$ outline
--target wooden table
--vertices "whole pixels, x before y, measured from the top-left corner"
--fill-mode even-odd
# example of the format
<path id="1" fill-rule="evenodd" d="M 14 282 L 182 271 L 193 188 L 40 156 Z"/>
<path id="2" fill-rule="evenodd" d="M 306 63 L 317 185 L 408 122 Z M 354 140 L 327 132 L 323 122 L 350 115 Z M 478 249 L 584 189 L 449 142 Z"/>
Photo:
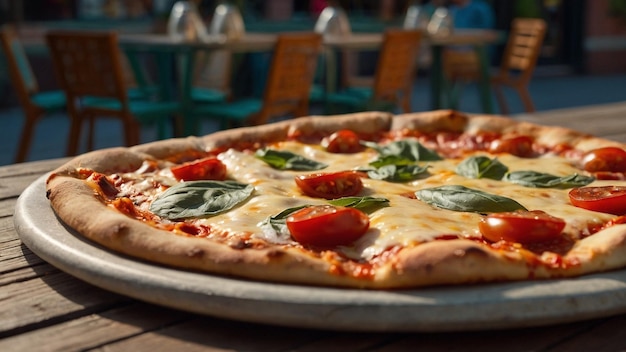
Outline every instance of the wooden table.
<path id="1" fill-rule="evenodd" d="M 0 167 L 0 351 L 36 351 L 40 350 L 61 351 L 83 350 L 168 351 L 232 350 L 269 351 L 347 351 L 356 350 L 371 351 L 441 350 L 520 351 L 614 351 L 626 349 L 626 314 L 591 320 L 544 327 L 531 327 L 511 330 L 443 333 L 381 333 L 343 332 L 272 326 L 226 320 L 179 311 L 146 303 L 100 289 L 77 279 L 57 269 L 39 258 L 23 245 L 14 228 L 13 214 L 16 201 L 21 192 L 35 180 L 68 159 L 55 159 Z M 591 128 L 599 135 L 626 142 L 626 103 L 605 105 L 517 116 L 516 118 L 545 124 Z"/>

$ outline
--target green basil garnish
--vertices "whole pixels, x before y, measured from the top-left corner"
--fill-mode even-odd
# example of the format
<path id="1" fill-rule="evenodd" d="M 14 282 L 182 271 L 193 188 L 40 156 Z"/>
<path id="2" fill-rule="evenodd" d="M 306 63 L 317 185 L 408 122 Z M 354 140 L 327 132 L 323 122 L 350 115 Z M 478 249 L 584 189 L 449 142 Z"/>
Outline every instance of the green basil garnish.
<path id="1" fill-rule="evenodd" d="M 255 154 L 256 157 L 262 160 L 274 168 L 284 170 L 312 171 L 326 168 L 329 165 L 318 162 L 293 153 L 288 151 L 279 151 L 271 149 L 260 149 Z"/>
<path id="2" fill-rule="evenodd" d="M 292 207 L 284 210 L 278 214 L 271 216 L 267 218 L 258 225 L 266 234 L 270 234 L 274 233 L 279 239 L 285 240 L 289 239 L 291 235 L 289 230 L 286 224 L 286 219 L 293 213 L 311 205 L 301 205 L 303 206 Z"/>
<path id="3" fill-rule="evenodd" d="M 392 163 L 396 165 L 402 163 L 406 164 L 411 162 L 424 161 L 432 161 L 443 160 L 436 152 L 425 147 L 422 144 L 415 140 L 406 139 L 406 140 L 395 141 L 385 145 L 380 145 L 376 143 L 365 141 L 361 143 L 365 146 L 376 150 L 379 154 L 379 159 L 369 164 L 377 167 Z M 396 160 L 392 162 L 384 162 L 385 158 L 390 156 Z"/>
<path id="4" fill-rule="evenodd" d="M 508 167 L 500 162 L 497 158 L 491 159 L 485 156 L 473 156 L 464 160 L 458 164 L 455 170 L 456 173 L 462 176 L 475 179 L 485 178 L 497 180 L 501 180 L 508 171 Z"/>
<path id="5" fill-rule="evenodd" d="M 284 210 L 278 214 L 268 217 L 258 225 L 266 235 L 275 235 L 278 239 L 287 240 L 291 235 L 287 226 L 286 223 L 287 218 L 293 213 L 304 208 L 311 206 L 312 205 L 301 205 L 303 206 L 292 207 Z M 369 214 L 383 207 L 388 206 L 389 200 L 385 198 L 379 198 L 366 196 L 364 197 L 345 197 L 327 201 L 332 205 L 355 208 Z"/>
<path id="6" fill-rule="evenodd" d="M 458 185 L 447 185 L 438 187 L 419 190 L 415 192 L 416 197 L 420 200 L 437 207 L 449 210 L 465 212 L 487 213 L 498 212 L 506 212 L 520 210 L 526 210 L 523 206 L 514 200 L 509 198 Z"/>
<path id="7" fill-rule="evenodd" d="M 203 217 L 213 216 L 224 212 L 238 205 L 248 199 L 254 190 L 254 186 L 233 181 L 218 181 L 205 180 L 199 181 L 182 182 L 171 187 L 153 201 L 150 207 L 150 211 L 161 217 L 173 220 L 179 219 Z"/>
<path id="8" fill-rule="evenodd" d="M 332 205 L 339 206 L 350 207 L 355 208 L 362 211 L 366 213 L 371 213 L 376 210 L 389 205 L 389 200 L 385 198 L 379 197 L 375 197 L 366 196 L 362 197 L 345 197 L 327 201 Z"/>
<path id="9" fill-rule="evenodd" d="M 368 177 L 372 179 L 383 180 L 393 182 L 406 182 L 414 180 L 418 178 L 428 170 L 429 166 L 420 166 L 415 164 L 409 165 L 391 165 L 385 165 L 373 170 L 366 170 Z"/>
<path id="10" fill-rule="evenodd" d="M 595 180 L 595 178 L 587 176 L 576 174 L 561 177 L 545 173 L 533 171 L 517 171 L 506 174 L 503 180 L 506 181 L 527 187 L 542 188 L 554 188 L 565 189 L 584 186 L 587 185 Z"/>

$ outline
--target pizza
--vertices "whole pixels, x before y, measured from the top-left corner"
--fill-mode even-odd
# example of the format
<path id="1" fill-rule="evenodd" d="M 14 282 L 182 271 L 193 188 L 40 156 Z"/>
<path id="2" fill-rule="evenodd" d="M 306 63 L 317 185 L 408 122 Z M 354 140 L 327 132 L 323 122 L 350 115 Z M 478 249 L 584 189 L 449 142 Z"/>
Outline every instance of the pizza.
<path id="1" fill-rule="evenodd" d="M 242 279 L 305 285 L 373 289 L 395 289 L 573 277 L 626 267 L 626 153 L 624 145 L 560 127 L 541 126 L 495 115 L 473 115 L 447 110 L 398 115 L 379 112 L 304 117 L 258 126 L 224 130 L 206 136 L 171 139 L 125 148 L 104 149 L 80 155 L 53 171 L 46 180 L 47 196 L 58 218 L 76 233 L 117 254 L 158 265 Z"/>

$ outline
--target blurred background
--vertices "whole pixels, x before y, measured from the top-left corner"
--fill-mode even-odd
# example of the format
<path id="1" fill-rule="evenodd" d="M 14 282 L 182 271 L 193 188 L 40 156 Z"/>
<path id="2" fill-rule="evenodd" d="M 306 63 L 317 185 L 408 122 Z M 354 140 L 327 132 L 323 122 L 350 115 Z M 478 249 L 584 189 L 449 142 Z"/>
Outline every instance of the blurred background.
<path id="1" fill-rule="evenodd" d="M 495 29 L 508 30 L 511 20 L 516 17 L 542 17 L 550 24 L 540 57 L 539 66 L 560 72 L 596 74 L 626 73 L 626 0 L 483 0 L 492 7 L 495 14 Z M 114 28 L 123 32 L 139 32 L 163 30 L 174 0 L 0 0 L 0 22 L 35 28 L 39 26 L 70 28 Z M 221 2 L 230 2 L 238 7 L 245 21 L 246 31 L 252 32 L 285 31 L 300 31 L 312 29 L 319 13 L 328 1 L 308 0 L 238 0 L 228 1 L 203 0 L 195 1 L 204 19 L 209 22 L 216 5 Z M 347 12 L 353 32 L 379 32 L 385 28 L 401 26 L 407 7 L 416 1 L 404 0 L 340 0 L 336 2 Z M 417 1 L 426 5 L 431 1 Z"/>
<path id="2" fill-rule="evenodd" d="M 505 32 L 509 30 L 512 19 L 519 17 L 534 17 L 546 20 L 548 27 L 530 89 L 538 111 L 626 100 L 626 0 L 483 0 L 493 11 L 493 28 Z M 11 24 L 18 29 L 41 90 L 58 88 L 47 51 L 43 45 L 28 45 L 28 37 L 41 38 L 48 29 L 80 29 L 113 30 L 123 33 L 165 33 L 169 15 L 175 0 L 0 0 L 0 24 Z M 246 32 L 273 32 L 312 31 L 321 10 L 330 3 L 342 7 L 347 14 L 352 32 L 382 32 L 388 28 L 402 27 L 407 9 L 412 5 L 436 6 L 445 5 L 446 1 L 379 0 L 343 0 L 335 1 L 313 0 L 234 0 L 230 1 L 200 0 L 195 2 L 203 20 L 209 24 L 217 4 L 228 3 L 238 8 L 244 20 Z M 0 132 L 1 165 L 10 163 L 22 121 L 16 96 L 11 85 L 5 65 L 0 64 L 0 117 L 9 128 Z M 50 134 L 57 128 L 64 135 L 67 128 L 65 118 L 46 120 L 38 130 L 31 160 L 63 156 L 63 149 L 52 145 Z M 251 78 L 268 63 L 266 59 L 253 56 L 249 57 L 251 69 L 235 72 L 238 83 L 239 94 L 257 94 L 264 88 Z M 429 61 L 419 62 L 411 106 L 414 111 L 428 110 L 428 87 Z M 481 112 L 476 89 L 467 89 L 458 109 L 470 112 Z M 358 55 L 358 69 L 367 75 L 375 69 L 377 54 L 365 52 Z M 97 148 L 121 144 L 116 126 Z M 493 68 L 498 66 L 505 42 L 494 45 L 490 57 Z M 512 96 L 512 113 L 522 113 L 523 109 Z M 215 126 L 208 126 L 200 133 L 211 133 Z"/>

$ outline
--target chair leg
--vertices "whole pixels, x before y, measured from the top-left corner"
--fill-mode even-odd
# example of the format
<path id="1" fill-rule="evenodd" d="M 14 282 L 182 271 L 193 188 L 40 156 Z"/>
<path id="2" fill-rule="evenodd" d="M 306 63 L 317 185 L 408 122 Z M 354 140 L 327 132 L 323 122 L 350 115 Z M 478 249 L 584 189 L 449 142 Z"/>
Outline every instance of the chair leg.
<path id="1" fill-rule="evenodd" d="M 526 112 L 531 113 L 535 111 L 535 108 L 532 99 L 528 90 L 526 87 L 516 87 L 517 90 L 519 94 L 525 108 Z"/>
<path id="2" fill-rule="evenodd" d="M 79 141 L 82 127 L 82 118 L 75 112 L 70 111 L 69 116 L 70 114 L 70 129 L 68 139 L 67 156 L 73 156 L 77 154 L 78 150 Z"/>
<path id="3" fill-rule="evenodd" d="M 508 105 L 507 105 L 505 97 L 501 87 L 498 85 L 493 85 L 497 101 L 500 108 L 500 112 L 504 115 L 508 115 L 509 113 Z"/>
<path id="4" fill-rule="evenodd" d="M 459 80 L 450 80 L 444 79 L 444 83 L 443 83 L 447 101 L 447 107 L 455 110 L 459 108 L 459 102 L 463 87 L 463 83 Z"/>
<path id="5" fill-rule="evenodd" d="M 89 124 L 88 129 L 87 150 L 90 151 L 94 150 L 94 140 L 95 128 L 95 124 L 96 120 L 94 115 L 90 115 L 88 121 Z"/>
<path id="6" fill-rule="evenodd" d="M 305 102 L 301 102 L 297 108 L 294 112 L 295 117 L 300 117 L 309 115 L 309 106 L 307 101 L 303 101 Z"/>
<path id="7" fill-rule="evenodd" d="M 30 110 L 26 111 L 25 109 L 25 121 L 19 143 L 17 152 L 15 158 L 15 163 L 20 163 L 25 161 L 29 151 L 35 126 L 37 121 L 39 117 L 42 112 Z"/>
<path id="8" fill-rule="evenodd" d="M 410 113 L 411 111 L 411 106 L 410 91 L 408 94 L 406 93 L 405 92 L 401 98 L 400 105 L 404 113 Z"/>
<path id="9" fill-rule="evenodd" d="M 124 133 L 125 143 L 127 147 L 133 146 L 139 144 L 140 140 L 140 128 L 138 124 L 133 120 L 128 118 L 123 121 Z"/>

